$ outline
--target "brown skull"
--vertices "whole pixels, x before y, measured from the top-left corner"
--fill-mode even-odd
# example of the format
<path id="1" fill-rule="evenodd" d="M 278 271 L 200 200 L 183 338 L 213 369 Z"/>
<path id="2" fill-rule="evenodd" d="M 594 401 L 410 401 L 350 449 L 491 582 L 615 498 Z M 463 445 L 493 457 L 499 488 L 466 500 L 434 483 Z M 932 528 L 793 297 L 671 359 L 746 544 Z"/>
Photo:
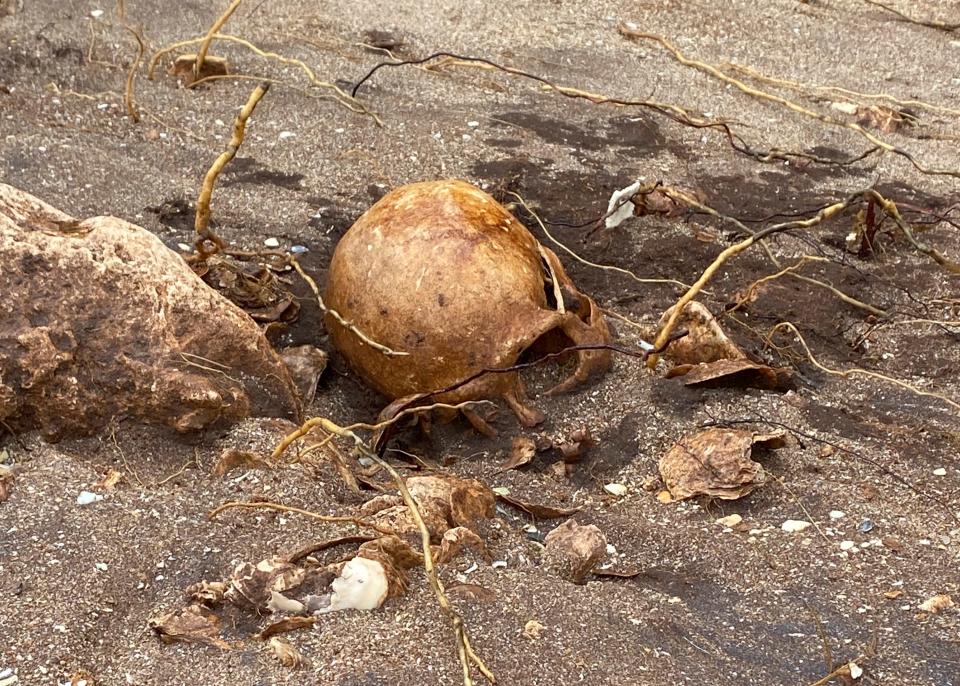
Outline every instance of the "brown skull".
<path id="1" fill-rule="evenodd" d="M 536 342 L 552 341 L 555 346 L 608 344 L 610 332 L 595 301 L 577 291 L 554 253 L 542 246 L 517 219 L 486 193 L 463 181 L 448 180 L 411 184 L 395 189 L 370 208 L 342 238 L 331 261 L 325 301 L 373 340 L 408 356 L 388 356 L 363 343 L 357 336 L 329 316 L 325 320 L 335 346 L 370 385 L 392 399 L 448 388 L 483 369 L 514 366 L 521 354 Z M 450 403 L 503 397 L 524 425 L 531 426 L 543 420 L 543 414 L 528 405 L 518 372 L 486 374 L 452 391 L 434 397 L 433 401 Z M 548 393 L 564 392 L 610 366 L 610 351 L 577 351 L 577 370 Z"/>

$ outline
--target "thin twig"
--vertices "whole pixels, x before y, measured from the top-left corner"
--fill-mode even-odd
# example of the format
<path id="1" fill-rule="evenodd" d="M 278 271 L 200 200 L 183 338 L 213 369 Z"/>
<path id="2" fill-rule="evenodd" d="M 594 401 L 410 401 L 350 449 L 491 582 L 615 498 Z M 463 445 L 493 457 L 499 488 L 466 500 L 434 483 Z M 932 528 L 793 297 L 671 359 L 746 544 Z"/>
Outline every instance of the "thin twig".
<path id="1" fill-rule="evenodd" d="M 396 351 L 373 340 L 359 329 L 351 322 L 347 320 L 338 312 L 326 306 L 318 286 L 313 278 L 304 270 L 295 256 L 290 255 L 287 260 L 308 285 L 314 294 L 321 312 L 330 316 L 338 323 L 356 336 L 362 342 L 389 357 L 409 356 L 410 352 Z"/>
<path id="2" fill-rule="evenodd" d="M 140 119 L 140 114 L 134 98 L 134 83 L 137 71 L 145 51 L 145 47 L 141 28 L 134 29 L 124 23 L 122 27 L 132 34 L 137 43 L 137 53 L 131 65 L 127 76 L 124 94 L 124 103 L 129 117 L 135 123 L 139 123 Z M 122 4 L 118 7 L 122 13 Z"/>
<path id="3" fill-rule="evenodd" d="M 221 16 L 214 22 L 203 39 L 199 48 L 194 65 L 193 72 L 195 79 L 199 78 L 203 64 L 214 36 L 229 19 L 242 2 L 242 0 L 233 0 Z"/>
<path id="4" fill-rule="evenodd" d="M 374 530 L 384 535 L 395 535 L 394 530 L 355 517 L 343 516 L 325 515 L 300 508 L 267 501 L 227 501 L 208 513 L 208 518 L 213 519 L 226 510 L 235 508 L 248 509 L 267 509 L 284 512 L 299 514 L 321 521 L 339 523 L 351 523 L 358 527 Z"/>
<path id="5" fill-rule="evenodd" d="M 270 83 L 261 83 L 252 92 L 235 120 L 232 137 L 226 150 L 220 154 L 206 173 L 196 205 L 195 230 L 197 237 L 195 245 L 199 258 L 203 261 L 225 247 L 224 241 L 210 230 L 210 203 L 215 183 L 222 170 L 235 156 L 243 141 L 247 122 L 259 102 L 269 89 Z M 209 249 L 207 244 L 212 244 L 213 248 Z"/>
<path id="6" fill-rule="evenodd" d="M 437 573 L 432 554 L 430 532 L 424 521 L 418 505 L 410 493 L 402 476 L 388 463 L 367 447 L 361 437 L 348 428 L 339 426 L 324 418 L 314 418 L 317 424 L 330 434 L 350 439 L 354 442 L 356 449 L 368 457 L 391 475 L 409 511 L 421 534 L 424 570 L 442 611 L 449 617 L 453 625 L 458 655 L 463 671 L 463 686 L 472 686 L 471 667 L 475 665 L 491 684 L 497 680 L 473 649 L 462 618 L 453 607 L 446 595 L 443 584 Z M 283 451 L 279 445 L 274 452 L 275 457 Z"/>
<path id="7" fill-rule="evenodd" d="M 930 28 L 951 32 L 957 31 L 960 27 L 960 23 L 947 23 L 935 20 L 921 20 L 913 18 L 903 13 L 896 9 L 876 0 L 862 0 L 866 3 L 882 9 L 897 16 L 902 21 L 913 24 Z"/>
<path id="8" fill-rule="evenodd" d="M 618 28 L 621 35 L 631 39 L 641 39 L 657 42 L 669 52 L 677 62 L 685 66 L 694 68 L 735 87 L 742 92 L 754 98 L 778 104 L 794 112 L 817 120 L 828 125 L 846 129 L 856 132 L 878 148 L 905 158 L 921 173 L 931 175 L 942 175 L 960 178 L 960 171 L 955 170 L 927 168 L 917 162 L 915 158 L 908 152 L 875 136 L 859 124 L 834 118 L 809 109 L 783 97 L 754 88 L 747 84 L 724 73 L 714 65 L 687 57 L 679 48 L 667 39 L 657 35 L 631 29 L 622 23 Z"/>
<path id="9" fill-rule="evenodd" d="M 819 362 L 813 355 L 808 345 L 794 324 L 790 322 L 782 322 L 771 328 L 770 335 L 782 330 L 787 330 L 793 334 L 804 350 L 810 362 L 818 369 L 827 374 L 844 378 L 856 375 L 877 379 L 896 385 L 920 396 L 935 398 L 944 402 L 960 412 L 960 404 L 941 394 L 922 390 L 908 383 L 880 373 L 858 368 L 838 370 L 827 367 Z"/>

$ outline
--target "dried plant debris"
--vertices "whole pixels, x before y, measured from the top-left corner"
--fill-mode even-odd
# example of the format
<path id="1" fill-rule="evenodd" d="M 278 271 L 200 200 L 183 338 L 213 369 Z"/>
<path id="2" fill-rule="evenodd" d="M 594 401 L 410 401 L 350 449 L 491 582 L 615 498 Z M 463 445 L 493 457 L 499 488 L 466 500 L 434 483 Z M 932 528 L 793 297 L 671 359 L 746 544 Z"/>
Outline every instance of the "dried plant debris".
<path id="1" fill-rule="evenodd" d="M 95 484 L 94 489 L 100 492 L 112 492 L 123 478 L 123 473 L 113 468 L 109 468 L 100 481 Z"/>
<path id="2" fill-rule="evenodd" d="M 935 614 L 947 609 L 953 608 L 955 604 L 951 596 L 947 594 L 939 594 L 929 598 L 919 605 L 918 609 L 924 612 Z"/>
<path id="3" fill-rule="evenodd" d="M 540 519 L 553 519 L 561 517 L 567 517 L 579 512 L 582 508 L 578 506 L 574 507 L 563 507 L 538 503 L 533 502 L 521 499 L 511 495 L 503 489 L 496 489 L 496 498 L 533 516 Z"/>
<path id="4" fill-rule="evenodd" d="M 229 585 L 224 594 L 225 599 L 242 607 L 246 606 L 259 610 L 267 610 L 275 592 L 280 593 L 301 586 L 306 576 L 306 571 L 302 568 L 290 563 L 279 556 L 263 560 L 255 565 L 245 562 L 236 566 L 231 576 Z"/>
<path id="5" fill-rule="evenodd" d="M 269 461 L 253 452 L 240 450 L 232 448 L 227 448 L 222 451 L 211 470 L 211 475 L 216 476 L 223 476 L 235 469 L 241 468 L 246 470 L 253 469 L 258 469 L 265 470 L 274 468 Z"/>
<path id="6" fill-rule="evenodd" d="M 468 400 L 502 398 L 526 427 L 542 422 L 544 415 L 529 405 L 518 372 L 482 374 L 484 369 L 511 367 L 533 344 L 551 342 L 550 349 L 532 351 L 543 354 L 574 345 L 601 345 L 610 343 L 610 332 L 597 304 L 575 288 L 555 254 L 543 247 L 517 219 L 486 193 L 460 180 L 411 184 L 392 191 L 367 211 L 340 240 L 331 262 L 325 298 L 329 306 L 378 343 L 407 355 L 389 356 L 362 341 L 355 332 L 330 315 L 325 319 L 334 345 L 369 384 L 391 399 L 445 390 L 432 400 L 453 404 Z M 550 391 L 565 392 L 610 367 L 609 350 L 577 351 L 578 364 L 573 374 Z"/>
<path id="7" fill-rule="evenodd" d="M 280 323 L 288 324 L 296 321 L 299 315 L 300 306 L 296 297 L 285 284 L 281 282 L 273 270 L 263 265 L 236 261 L 232 259 L 218 256 L 192 262 L 192 267 L 205 283 L 242 309 L 253 319 L 261 324 Z"/>
<path id="8" fill-rule="evenodd" d="M 183 609 L 167 613 L 150 619 L 148 624 L 159 636 L 164 643 L 184 642 L 199 643 L 211 645 L 223 649 L 229 649 L 230 645 L 220 637 L 220 619 L 208 609 L 199 605 L 190 605 Z"/>
<path id="9" fill-rule="evenodd" d="M 719 386 L 740 386 L 755 387 L 773 390 L 787 390 L 793 387 L 793 372 L 786 368 L 774 368 L 743 358 L 722 360 L 694 365 L 687 364 L 675 366 L 666 373 L 667 378 L 682 376 L 684 385 L 712 387 Z"/>
<path id="10" fill-rule="evenodd" d="M 669 450 L 660 461 L 659 471 L 672 499 L 682 499 L 703 495 L 724 499 L 735 499 L 745 496 L 765 482 L 766 476 L 762 466 L 750 458 L 754 445 L 764 445 L 771 448 L 783 447 L 786 433 L 782 431 L 766 434 L 762 434 L 745 429 L 715 427 L 684 438 Z"/>
<path id="11" fill-rule="evenodd" d="M 734 385 L 757 387 L 775 390 L 786 390 L 792 387 L 792 371 L 785 369 L 774 368 L 750 360 L 746 355 L 726 334 L 706 307 L 692 300 L 684 309 L 676 325 L 688 331 L 688 335 L 672 343 L 663 355 L 675 364 L 667 373 L 667 378 L 683 376 L 685 385 L 723 386 Z M 660 326 L 664 325 L 674 310 L 670 308 L 661 317 Z"/>
<path id="12" fill-rule="evenodd" d="M 287 617 L 270 624 L 265 628 L 258 635 L 263 641 L 277 635 L 294 631 L 305 628 L 311 628 L 317 621 L 316 617 L 308 616 L 293 616 Z"/>
<path id="13" fill-rule="evenodd" d="M 199 73 L 195 73 L 197 54 L 185 54 L 177 57 L 169 68 L 167 73 L 180 79 L 187 85 L 191 85 L 196 81 L 212 77 L 225 76 L 230 73 L 229 64 L 225 58 L 209 55 L 205 57 Z"/>
<path id="14" fill-rule="evenodd" d="M 272 653 L 279 661 L 284 666 L 290 668 L 296 668 L 301 666 L 306 662 L 298 650 L 287 640 L 274 635 L 268 641 L 268 646 Z"/>
<path id="15" fill-rule="evenodd" d="M 281 350 L 280 355 L 300 393 L 301 400 L 304 405 L 310 404 L 315 396 L 319 380 L 327 365 L 328 355 L 323 351 L 311 345 L 302 345 Z"/>
<path id="16" fill-rule="evenodd" d="M 744 358 L 745 354 L 740 349 L 726 334 L 714 317 L 706 307 L 697 301 L 691 301 L 685 307 L 675 325 L 688 331 L 687 336 L 673 342 L 665 351 L 664 356 L 675 364 L 689 364 L 693 365 L 721 360 L 738 359 Z M 665 311 L 658 323 L 661 328 L 673 314 L 674 306 Z"/>
<path id="17" fill-rule="evenodd" d="M 9 499 L 12 492 L 15 476 L 15 470 L 13 466 L 4 464 L 0 464 L 0 503 L 2 503 Z"/>
<path id="18" fill-rule="evenodd" d="M 631 217 L 653 215 L 671 218 L 681 216 L 690 210 L 690 205 L 682 199 L 687 196 L 700 203 L 706 202 L 706 195 L 699 191 L 674 188 L 657 183 L 653 184 L 645 184 L 639 180 L 628 186 L 614 192 L 609 200 L 604 222 L 607 229 L 615 228 Z"/>
<path id="19" fill-rule="evenodd" d="M 501 466 L 501 471 L 505 471 L 518 468 L 531 462 L 537 453 L 537 448 L 536 443 L 532 438 L 525 436 L 516 436 L 512 442 L 510 458 Z"/>
<path id="20" fill-rule="evenodd" d="M 569 519 L 548 533 L 545 539 L 544 565 L 560 576 L 576 583 L 582 583 L 586 577 L 606 554 L 606 538 L 599 528 L 594 525 L 581 526 L 573 519 Z"/>

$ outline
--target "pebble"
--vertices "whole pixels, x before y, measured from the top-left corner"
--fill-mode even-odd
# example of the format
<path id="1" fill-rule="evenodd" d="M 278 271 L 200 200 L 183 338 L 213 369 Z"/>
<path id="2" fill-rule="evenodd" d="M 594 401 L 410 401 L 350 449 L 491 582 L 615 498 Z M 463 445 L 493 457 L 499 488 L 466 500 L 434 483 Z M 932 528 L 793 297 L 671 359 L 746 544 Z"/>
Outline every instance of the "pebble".
<path id="1" fill-rule="evenodd" d="M 480 125 L 478 121 L 468 121 L 467 124 L 468 127 L 475 128 L 479 126 Z"/>
<path id="2" fill-rule="evenodd" d="M 97 562 L 96 564 L 95 562 L 95 568 L 100 571 L 104 572 L 108 570 L 108 565 L 105 563 L 101 562 Z"/>
<path id="3" fill-rule="evenodd" d="M 608 483 L 603 487 L 606 492 L 612 495 L 619 497 L 624 496 L 628 492 L 628 488 L 624 485 L 619 483 Z"/>
<path id="4" fill-rule="evenodd" d="M 874 529 L 875 527 L 874 523 L 870 520 L 866 518 L 858 527 L 858 531 L 861 533 L 868 533 Z"/>
<path id="5" fill-rule="evenodd" d="M 840 549 L 844 551 L 849 551 L 855 547 L 856 543 L 850 540 L 845 540 L 840 543 Z"/>
<path id="6" fill-rule="evenodd" d="M 849 662 L 848 667 L 849 673 L 851 678 L 855 680 L 859 679 L 863 674 L 863 669 L 858 665 L 854 662 Z"/>
<path id="7" fill-rule="evenodd" d="M 94 19 L 98 19 L 104 15 L 104 11 L 99 9 L 95 9 L 90 12 L 90 16 L 94 18 Z"/>
<path id="8" fill-rule="evenodd" d="M 842 519 L 846 516 L 844 512 L 838 510 L 834 510 L 829 512 L 829 517 L 834 520 Z"/>
<path id="9" fill-rule="evenodd" d="M 290 247 L 289 252 L 293 254 L 301 254 L 309 252 L 309 248 L 305 246 L 301 245 L 294 245 Z"/>
<path id="10" fill-rule="evenodd" d="M 291 139 L 297 136 L 295 133 L 290 131 L 281 131 L 278 137 L 280 141 Z"/>
<path id="11" fill-rule="evenodd" d="M 947 470 L 946 469 L 941 467 L 933 470 L 933 475 L 938 476 L 946 476 L 947 472 Z"/>
<path id="12" fill-rule="evenodd" d="M 716 519 L 715 523 L 725 527 L 731 528 L 741 523 L 742 521 L 742 516 L 738 514 L 732 514 L 727 516 Z"/>
<path id="13" fill-rule="evenodd" d="M 508 563 L 504 560 L 497 560 L 497 561 L 492 562 L 491 567 L 495 569 L 502 568 L 506 568 Z"/>
<path id="14" fill-rule="evenodd" d="M 263 241 L 264 246 L 268 248 L 277 248 L 281 245 L 278 239 L 274 237 L 270 237 Z"/>
<path id="15" fill-rule="evenodd" d="M 784 532 L 791 533 L 801 532 L 811 526 L 810 522 L 802 520 L 786 520 L 781 524 L 781 528 Z"/>
<path id="16" fill-rule="evenodd" d="M 178 243 L 178 248 L 183 252 L 188 253 L 192 252 L 193 248 L 189 245 L 184 243 Z"/>
<path id="17" fill-rule="evenodd" d="M 81 491 L 76 500 L 77 505 L 84 506 L 100 501 L 104 499 L 103 495 L 87 491 Z"/>

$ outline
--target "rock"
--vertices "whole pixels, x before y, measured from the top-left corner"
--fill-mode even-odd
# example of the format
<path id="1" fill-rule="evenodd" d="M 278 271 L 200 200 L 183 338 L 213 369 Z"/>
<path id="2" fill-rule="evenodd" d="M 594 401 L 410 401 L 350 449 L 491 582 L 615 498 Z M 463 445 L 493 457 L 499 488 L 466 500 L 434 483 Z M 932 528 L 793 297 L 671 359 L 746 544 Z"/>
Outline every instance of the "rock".
<path id="1" fill-rule="evenodd" d="M 582 583 L 586 575 L 596 566 L 606 553 L 606 540 L 604 535 L 596 525 L 581 526 L 572 518 L 549 532 L 545 539 L 544 565 L 562 577 L 577 583 Z"/>
<path id="2" fill-rule="evenodd" d="M 628 491 L 628 489 L 625 485 L 618 483 L 609 483 L 604 485 L 604 490 L 608 493 L 614 496 L 621 497 L 625 495 Z"/>
<path id="3" fill-rule="evenodd" d="M 781 524 L 781 528 L 784 532 L 793 533 L 801 532 L 811 526 L 810 522 L 802 520 L 790 520 L 788 519 Z"/>
<path id="4" fill-rule="evenodd" d="M 731 528 L 738 525 L 742 522 L 742 516 L 736 513 L 720 518 L 716 519 L 714 522 L 724 527 Z"/>
<path id="5" fill-rule="evenodd" d="M 38 429 L 50 440 L 92 434 L 121 416 L 186 432 L 255 415 L 299 417 L 300 405 L 289 372 L 252 319 L 202 282 L 181 258 L 147 230 L 110 216 L 78 221 L 22 191 L 0 183 L 0 333 L 0 418 L 16 431 Z"/>
<path id="6" fill-rule="evenodd" d="M 946 468 L 940 468 L 934 469 L 932 473 L 936 476 L 946 476 L 947 472 Z"/>

